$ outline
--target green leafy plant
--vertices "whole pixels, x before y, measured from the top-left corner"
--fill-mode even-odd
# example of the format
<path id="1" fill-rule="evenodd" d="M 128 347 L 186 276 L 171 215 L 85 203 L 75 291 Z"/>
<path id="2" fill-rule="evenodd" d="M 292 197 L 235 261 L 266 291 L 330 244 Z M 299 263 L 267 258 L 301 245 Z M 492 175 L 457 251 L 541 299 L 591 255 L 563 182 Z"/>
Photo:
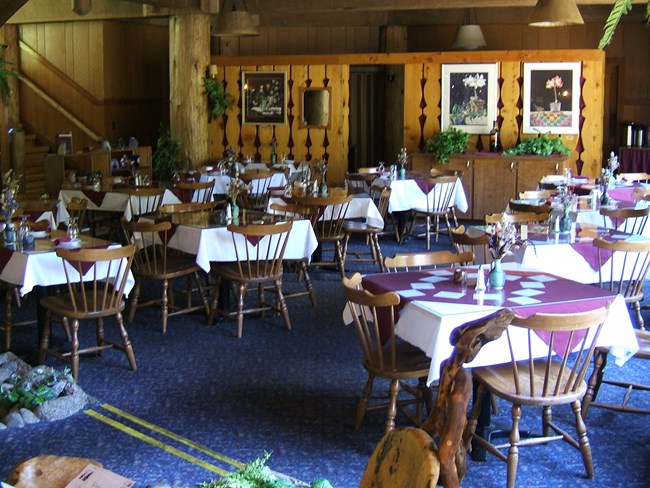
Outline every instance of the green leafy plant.
<path id="1" fill-rule="evenodd" d="M 507 150 L 502 154 L 507 155 L 534 155 L 546 157 L 556 154 L 567 156 L 571 154 L 571 150 L 566 146 L 560 137 L 550 137 L 546 134 L 539 134 L 539 136 L 526 139 L 516 146 Z"/>
<path id="2" fill-rule="evenodd" d="M 219 479 L 199 484 L 199 488 L 295 488 L 297 485 L 287 480 L 281 479 L 265 464 L 272 453 L 264 452 L 263 457 L 257 459 L 247 464 L 237 471 L 230 473 Z M 332 488 L 332 486 L 326 479 L 316 479 L 309 486 L 312 488 Z"/>
<path id="3" fill-rule="evenodd" d="M 18 77 L 19 74 L 11 70 L 7 66 L 12 63 L 9 63 L 1 59 L 0 60 L 0 100 L 5 101 L 11 94 L 11 89 L 9 83 L 9 76 Z"/>
<path id="4" fill-rule="evenodd" d="M 223 82 L 211 77 L 204 77 L 204 86 L 208 99 L 208 103 L 210 111 L 210 118 L 216 118 L 223 114 L 228 109 L 232 109 L 232 95 L 225 92 L 225 86 Z"/>
<path id="5" fill-rule="evenodd" d="M 447 163 L 452 154 L 464 152 L 470 137 L 470 134 L 452 127 L 438 133 L 432 138 L 428 139 L 425 144 L 425 152 L 434 154 L 438 162 L 443 163 Z"/>
<path id="6" fill-rule="evenodd" d="M 0 400 L 7 411 L 16 405 L 33 410 L 46 401 L 56 398 L 64 393 L 71 393 L 74 380 L 68 367 L 62 372 L 47 367 L 41 366 L 26 372 L 14 372 L 5 383 L 0 386 Z"/>
<path id="7" fill-rule="evenodd" d="M 171 137 L 170 129 L 161 124 L 159 130 L 159 135 L 156 143 L 156 147 L 153 156 L 153 173 L 154 179 L 160 182 L 168 182 L 172 180 L 175 173 L 179 171 L 183 165 L 179 160 L 181 148 L 181 142 Z"/>
<path id="8" fill-rule="evenodd" d="M 610 44 L 616 29 L 622 17 L 631 11 L 633 4 L 633 0 L 616 0 L 614 5 L 605 23 L 603 36 L 600 41 L 598 47 L 599 49 L 603 49 Z M 650 0 L 649 0 L 647 4 L 645 17 L 646 22 L 650 22 Z"/>

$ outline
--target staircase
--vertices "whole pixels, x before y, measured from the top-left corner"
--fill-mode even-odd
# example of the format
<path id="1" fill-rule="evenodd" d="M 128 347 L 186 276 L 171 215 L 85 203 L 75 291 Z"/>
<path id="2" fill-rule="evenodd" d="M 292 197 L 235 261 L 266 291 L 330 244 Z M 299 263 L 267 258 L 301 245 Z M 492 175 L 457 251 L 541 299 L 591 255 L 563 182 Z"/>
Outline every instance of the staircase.
<path id="1" fill-rule="evenodd" d="M 15 163 L 15 172 L 23 175 L 24 187 L 22 193 L 35 196 L 39 196 L 46 192 L 46 180 L 45 176 L 46 168 L 46 158 L 50 150 L 48 146 L 39 146 L 34 135 L 25 134 L 24 141 L 22 164 L 20 156 L 16 154 Z M 16 153 L 19 153 L 18 147 L 16 147 Z"/>

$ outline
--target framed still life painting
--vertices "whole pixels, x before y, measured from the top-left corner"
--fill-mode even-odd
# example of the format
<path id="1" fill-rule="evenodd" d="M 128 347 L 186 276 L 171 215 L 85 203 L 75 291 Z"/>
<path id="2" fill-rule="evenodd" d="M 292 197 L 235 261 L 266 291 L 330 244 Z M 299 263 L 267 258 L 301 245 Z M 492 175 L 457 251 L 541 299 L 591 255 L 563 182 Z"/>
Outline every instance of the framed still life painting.
<path id="1" fill-rule="evenodd" d="M 524 63 L 523 105 L 523 133 L 577 134 L 579 130 L 581 62 L 556 62 L 554 63 Z"/>
<path id="2" fill-rule="evenodd" d="M 242 124 L 286 124 L 286 72 L 243 71 L 242 76 L 243 97 L 242 102 Z"/>
<path id="3" fill-rule="evenodd" d="M 453 127 L 472 134 L 488 134 L 497 115 L 497 91 L 498 63 L 486 63 L 482 64 L 442 64 L 441 110 L 441 131 Z"/>

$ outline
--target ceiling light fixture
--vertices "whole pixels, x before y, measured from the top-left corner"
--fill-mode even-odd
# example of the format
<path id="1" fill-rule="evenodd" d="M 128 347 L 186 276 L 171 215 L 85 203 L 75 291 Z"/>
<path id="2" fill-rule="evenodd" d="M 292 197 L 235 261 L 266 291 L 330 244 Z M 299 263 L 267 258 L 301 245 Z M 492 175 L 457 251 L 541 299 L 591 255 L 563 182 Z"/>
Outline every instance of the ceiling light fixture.
<path id="1" fill-rule="evenodd" d="M 465 9 L 463 23 L 459 28 L 455 39 L 451 47 L 458 49 L 471 50 L 487 46 L 485 39 L 478 21 L 475 9 L 468 9 Z M 475 23 L 472 23 L 471 18 L 471 11 L 474 10 Z"/>
<path id="2" fill-rule="evenodd" d="M 529 25 L 537 27 L 554 27 L 584 24 L 584 21 L 574 0 L 538 0 L 536 5 L 533 10 L 529 23 Z"/>
<path id="3" fill-rule="evenodd" d="M 254 24 L 252 16 L 247 10 L 245 0 L 238 1 L 236 0 L 224 0 L 221 8 L 216 18 L 212 31 L 212 36 L 223 37 L 256 36 L 259 35 L 258 29 Z M 225 9 L 226 4 L 230 4 L 230 9 Z"/>

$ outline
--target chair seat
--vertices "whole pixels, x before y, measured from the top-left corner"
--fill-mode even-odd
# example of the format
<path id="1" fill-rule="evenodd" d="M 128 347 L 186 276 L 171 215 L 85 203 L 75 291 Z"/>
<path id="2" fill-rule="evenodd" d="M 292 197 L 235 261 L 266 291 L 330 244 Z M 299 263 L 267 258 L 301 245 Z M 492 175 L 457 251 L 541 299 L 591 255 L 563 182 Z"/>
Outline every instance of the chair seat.
<path id="1" fill-rule="evenodd" d="M 281 267 L 278 273 L 260 276 L 249 276 L 241 274 L 238 263 L 218 263 L 213 266 L 213 270 L 227 280 L 231 281 L 253 283 L 264 283 L 281 279 L 283 275 Z M 242 264 L 242 270 L 245 274 L 246 269 Z"/>
<path id="2" fill-rule="evenodd" d="M 523 394 L 517 394 L 513 377 L 512 366 L 510 362 L 505 364 L 478 368 L 473 369 L 472 374 L 474 379 L 483 383 L 494 393 L 512 403 L 522 405 L 541 405 L 539 396 L 533 397 Z M 543 401 L 544 405 L 563 405 L 582 398 L 587 388 L 586 382 L 582 381 L 575 391 L 553 397 L 545 397 Z M 545 377 L 546 359 L 535 360 L 534 367 L 535 371 L 534 378 L 535 391 L 542 394 Z M 531 392 L 528 362 L 522 362 L 518 364 L 520 388 L 522 392 Z M 552 378 L 551 384 L 554 384 L 560 373 L 561 363 L 557 361 L 551 361 L 551 374 L 546 379 Z"/>
<path id="3" fill-rule="evenodd" d="M 192 257 L 181 255 L 175 255 L 169 254 L 167 258 L 166 268 L 164 271 L 162 262 L 157 262 L 155 267 L 152 262 L 152 265 L 150 269 L 142 270 L 134 268 L 132 270 L 134 275 L 144 278 L 157 279 L 171 279 L 200 271 L 200 269 Z"/>
<path id="4" fill-rule="evenodd" d="M 370 233 L 382 232 L 383 228 L 379 227 L 372 226 L 364 222 L 348 221 L 343 222 L 343 228 L 345 232 Z"/>
<path id="5" fill-rule="evenodd" d="M 431 359 L 419 348 L 408 343 L 404 342 L 396 345 L 395 350 L 396 357 L 395 362 L 394 369 L 388 371 L 388 366 L 391 361 L 391 354 L 392 352 L 390 347 L 384 347 L 382 353 L 386 366 L 384 369 L 379 369 L 364 361 L 364 367 L 371 373 L 381 377 L 385 377 L 393 379 L 399 379 L 424 377 L 428 376 L 431 364 Z"/>
<path id="6" fill-rule="evenodd" d="M 87 311 L 82 309 L 75 311 L 73 309 L 73 302 L 71 294 L 63 294 L 45 297 L 40 300 L 40 304 L 45 308 L 50 310 L 59 315 L 65 316 L 71 319 L 92 319 L 101 317 L 112 316 L 119 312 L 123 311 L 125 307 L 125 303 L 123 299 L 113 307 L 102 307 L 101 305 Z M 83 298 L 81 293 L 75 293 L 75 303 L 83 303 Z"/>

